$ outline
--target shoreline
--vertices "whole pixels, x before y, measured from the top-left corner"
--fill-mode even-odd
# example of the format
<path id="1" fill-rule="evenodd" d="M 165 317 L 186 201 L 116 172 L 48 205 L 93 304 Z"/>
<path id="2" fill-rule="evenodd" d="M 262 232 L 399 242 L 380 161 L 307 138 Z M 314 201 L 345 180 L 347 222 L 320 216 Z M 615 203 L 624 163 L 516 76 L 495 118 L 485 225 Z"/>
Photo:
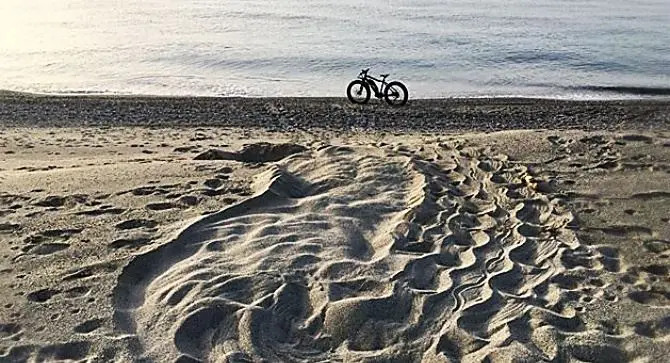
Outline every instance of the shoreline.
<path id="1" fill-rule="evenodd" d="M 133 100 L 178 100 L 185 99 L 208 100 L 283 100 L 287 99 L 298 100 L 343 100 L 348 102 L 346 96 L 246 96 L 182 95 L 140 94 L 88 93 L 84 92 L 80 93 L 75 92 L 69 93 L 45 93 L 16 91 L 0 89 L 0 101 L 10 98 L 70 99 L 110 99 Z M 471 101 L 484 100 L 493 101 L 497 100 L 519 102 L 527 101 L 550 102 L 559 102 L 594 103 L 603 102 L 607 103 L 632 102 L 655 102 L 670 103 L 670 89 L 661 88 L 662 93 L 653 93 L 648 95 L 644 93 L 611 93 L 628 97 L 599 98 L 595 96 L 591 98 L 547 97 L 538 96 L 508 95 L 458 96 L 409 98 L 409 102 L 444 101 Z M 584 89 L 608 89 L 608 87 L 584 87 Z M 371 102 L 376 102 L 375 98 L 371 96 Z"/>
<path id="2" fill-rule="evenodd" d="M 405 107 L 391 107 L 378 101 L 363 106 L 351 104 L 346 98 L 289 97 L 257 98 L 235 97 L 187 97 L 91 95 L 83 96 L 56 96 L 0 91 L 0 127 L 138 126 L 167 127 L 182 126 L 187 127 L 210 126 L 241 127 L 287 130 L 328 129 L 332 130 L 355 129 L 382 131 L 495 131 L 525 129 L 570 129 L 587 130 L 653 129 L 666 128 L 670 122 L 670 100 L 652 99 L 626 100 L 573 100 L 522 98 L 469 98 L 413 99 Z"/>
<path id="3" fill-rule="evenodd" d="M 603 86 L 597 85 L 561 86 L 537 84 L 530 87 L 552 87 L 559 91 L 565 91 L 570 93 L 541 94 L 505 93 L 474 94 L 470 93 L 451 95 L 412 97 L 416 100 L 470 99 L 520 99 L 574 101 L 636 101 L 643 100 L 670 101 L 670 87 L 650 86 Z M 306 99 L 315 98 L 319 99 L 330 98 L 346 98 L 343 96 L 299 96 L 291 95 L 283 96 L 261 95 L 186 94 L 180 94 L 160 93 L 156 94 L 84 91 L 43 92 L 35 91 L 19 91 L 0 88 L 0 97 L 7 96 L 65 97 L 131 98 L 202 98 L 206 99 L 271 98 L 297 98 Z"/>

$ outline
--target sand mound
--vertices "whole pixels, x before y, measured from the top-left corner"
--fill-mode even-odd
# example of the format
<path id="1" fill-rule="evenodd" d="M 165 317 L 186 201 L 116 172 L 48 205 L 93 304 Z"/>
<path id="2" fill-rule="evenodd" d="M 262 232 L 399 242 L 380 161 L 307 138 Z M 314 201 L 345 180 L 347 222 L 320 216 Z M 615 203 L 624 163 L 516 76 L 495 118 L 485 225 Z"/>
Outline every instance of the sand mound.
<path id="1" fill-rule="evenodd" d="M 596 269 L 583 260 L 597 258 L 599 252 L 580 244 L 568 226 L 573 217 L 561 200 L 540 192 L 525 168 L 509 163 L 504 155 L 491 155 L 476 149 L 458 150 L 435 144 L 428 158 L 405 150 L 373 147 L 330 147 L 298 153 L 268 167 L 254 182 L 255 195 L 192 223 L 166 244 L 134 258 L 123 270 L 113 294 L 115 328 L 137 337 L 138 354 L 189 361 L 223 361 L 227 358 L 277 361 L 306 360 L 315 361 L 380 359 L 406 361 L 480 360 L 486 357 L 500 362 L 521 358 L 530 361 L 615 356 L 623 355 L 601 332 L 588 331 L 564 301 L 566 294 L 575 294 L 563 273 L 568 269 Z M 238 155 L 262 155 L 265 162 L 282 153 L 260 146 L 261 152 L 243 151 Z"/>
<path id="2" fill-rule="evenodd" d="M 290 155 L 305 151 L 306 149 L 304 146 L 290 143 L 276 144 L 262 142 L 252 144 L 244 145 L 240 151 L 234 152 L 230 152 L 217 149 L 211 149 L 200 154 L 193 159 L 197 160 L 231 160 L 243 162 L 273 162 L 278 161 Z"/>

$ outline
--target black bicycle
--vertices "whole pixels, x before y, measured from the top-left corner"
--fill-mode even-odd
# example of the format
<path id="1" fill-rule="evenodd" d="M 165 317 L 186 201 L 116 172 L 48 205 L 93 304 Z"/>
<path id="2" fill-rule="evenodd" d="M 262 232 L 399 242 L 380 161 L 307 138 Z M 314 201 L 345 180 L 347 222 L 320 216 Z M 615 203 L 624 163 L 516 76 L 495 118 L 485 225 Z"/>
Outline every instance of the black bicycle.
<path id="1" fill-rule="evenodd" d="M 394 81 L 387 83 L 386 79 L 390 74 L 380 74 L 381 80 L 368 75 L 369 68 L 362 70 L 357 79 L 351 82 L 347 88 L 347 97 L 352 103 L 359 104 L 364 104 L 368 102 L 371 96 L 371 90 L 373 91 L 376 98 L 385 100 L 389 105 L 400 106 L 406 104 L 408 97 L 408 92 L 406 86 L 402 83 L 398 81 Z M 377 86 L 376 82 L 380 82 L 380 87 Z"/>

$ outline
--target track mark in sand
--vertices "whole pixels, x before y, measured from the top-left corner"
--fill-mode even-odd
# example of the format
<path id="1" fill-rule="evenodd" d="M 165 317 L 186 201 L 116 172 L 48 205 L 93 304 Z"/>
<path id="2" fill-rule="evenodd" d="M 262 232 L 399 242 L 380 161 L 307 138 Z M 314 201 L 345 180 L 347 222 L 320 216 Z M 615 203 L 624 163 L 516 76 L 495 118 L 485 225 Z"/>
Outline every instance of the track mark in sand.
<path id="1" fill-rule="evenodd" d="M 151 243 L 152 239 L 148 237 L 135 237 L 133 238 L 123 238 L 115 240 L 109 244 L 109 247 L 116 249 L 131 248 L 129 249 L 137 248 L 144 245 Z"/>
<path id="2" fill-rule="evenodd" d="M 5 339 L 11 339 L 17 336 L 22 333 L 23 329 L 22 328 L 19 324 L 13 323 L 0 323 L 0 340 Z"/>
<path id="3" fill-rule="evenodd" d="M 49 300 L 54 296 L 60 293 L 60 290 L 51 289 L 49 288 L 45 288 L 47 289 L 43 289 L 32 292 L 27 295 L 27 299 L 30 301 L 39 303 L 43 303 L 48 301 Z"/>
<path id="4" fill-rule="evenodd" d="M 506 157 L 463 147 L 455 149 L 437 145 L 425 146 L 437 155 L 429 161 L 405 149 L 386 147 L 327 147 L 295 154 L 267 167 L 254 181 L 254 195 L 191 223 L 170 241 L 136 257 L 124 268 L 113 291 L 115 329 L 138 338 L 144 354 L 164 352 L 160 359 L 187 361 L 226 360 L 314 361 L 375 359 L 408 361 L 431 360 L 509 360 L 523 350 L 530 361 L 562 359 L 571 353 L 559 347 L 573 334 L 586 331 L 577 313 L 567 307 L 571 296 L 578 299 L 588 295 L 580 282 L 561 277 L 571 269 L 599 271 L 606 263 L 612 271 L 619 269 L 617 250 L 581 245 L 569 226 L 574 218 L 563 201 L 548 194 L 523 166 L 509 164 Z M 546 326 L 541 335 L 527 326 Z M 611 348 L 603 339 L 602 352 Z"/>
<path id="5" fill-rule="evenodd" d="M 150 185 L 138 187 L 130 190 L 122 191 L 115 194 L 119 196 L 127 194 L 131 194 L 135 196 L 165 195 L 171 193 L 172 189 L 173 190 L 180 186 L 178 185 L 164 185 L 158 186 L 154 185 Z"/>
<path id="6" fill-rule="evenodd" d="M 233 173 L 234 169 L 233 168 L 229 166 L 225 166 L 225 167 L 218 168 L 215 172 L 215 173 L 224 175 Z"/>
<path id="7" fill-rule="evenodd" d="M 41 256 L 53 254 L 64 250 L 70 247 L 70 243 L 65 243 L 73 236 L 82 232 L 84 229 L 55 229 L 53 230 L 45 230 L 29 236 L 24 239 L 26 245 L 21 249 L 23 253 L 15 257 L 15 259 L 23 258 L 27 255 L 36 255 Z"/>
<path id="8" fill-rule="evenodd" d="M 88 357 L 91 346 L 91 342 L 81 341 L 73 341 L 72 342 L 44 345 L 46 346 L 30 345 L 16 345 L 9 348 L 5 355 L 0 355 L 0 358 L 4 359 L 9 362 L 24 362 L 28 361 L 41 362 L 66 361 L 79 361 L 93 357 Z"/>
<path id="9" fill-rule="evenodd" d="M 150 203 L 145 206 L 146 209 L 154 211 L 161 211 L 171 209 L 179 208 L 180 207 L 176 204 L 171 202 L 158 202 L 154 203 Z"/>
<path id="10" fill-rule="evenodd" d="M 636 134 L 627 134 L 629 135 L 624 135 L 620 138 L 625 141 L 634 142 L 653 143 L 653 138 L 648 136 Z"/>
<path id="11" fill-rule="evenodd" d="M 101 208 L 76 212 L 77 215 L 95 216 L 110 215 L 118 215 L 123 213 L 127 210 L 123 208 L 114 208 L 110 206 L 102 206 Z"/>
<path id="12" fill-rule="evenodd" d="M 104 321 L 103 319 L 92 319 L 87 321 L 86 321 L 74 327 L 73 331 L 78 334 L 87 334 L 92 332 L 100 328 L 102 325 Z"/>
<path id="13" fill-rule="evenodd" d="M 628 297 L 632 300 L 638 303 L 651 306 L 661 306 L 663 307 L 670 306 L 670 291 L 663 290 L 655 288 L 650 289 L 652 290 L 635 291 L 628 294 Z"/>
<path id="14" fill-rule="evenodd" d="M 81 268 L 69 273 L 63 277 L 63 281 L 69 281 L 74 280 L 83 279 L 94 276 L 94 272 L 89 268 Z"/>
<path id="15" fill-rule="evenodd" d="M 645 272 L 651 274 L 661 276 L 668 276 L 669 270 L 669 266 L 665 265 L 655 264 L 651 265 L 643 266 L 640 269 Z"/>
<path id="16" fill-rule="evenodd" d="M 35 255 L 47 255 L 59 252 L 66 249 L 70 247 L 70 245 L 66 243 L 45 243 L 40 245 L 32 246 L 25 246 L 29 248 L 24 248 L 24 252 L 28 252 Z"/>
<path id="17" fill-rule="evenodd" d="M 16 209 L 4 209 L 0 209 L 0 218 L 4 218 L 5 217 L 16 213 L 17 211 L 15 210 L 22 208 L 19 206 L 17 206 Z M 0 232 L 1 233 L 7 233 L 5 232 Z M 9 224 L 11 224 L 10 222 Z"/>
<path id="18" fill-rule="evenodd" d="M 28 236 L 25 240 L 26 243 L 31 244 L 36 244 L 55 239 L 67 240 L 73 236 L 79 234 L 84 230 L 81 228 L 72 228 L 70 229 L 60 229 L 44 230 L 32 235 Z"/>
<path id="19" fill-rule="evenodd" d="M 252 194 L 250 191 L 245 188 L 241 187 L 222 187 L 217 189 L 213 189 L 207 188 L 198 190 L 200 194 L 210 197 L 225 195 L 229 195 L 248 196 Z"/>
<path id="20" fill-rule="evenodd" d="M 197 205 L 200 201 L 198 197 L 193 195 L 186 195 L 179 197 L 179 198 L 177 202 L 181 205 L 187 207 L 191 207 Z"/>
<path id="21" fill-rule="evenodd" d="M 115 225 L 115 229 L 126 230 L 142 228 L 152 228 L 156 227 L 158 223 L 156 221 L 149 219 L 130 219 L 119 223 Z"/>
<path id="22" fill-rule="evenodd" d="M 649 191 L 651 192 L 636 193 L 632 195 L 631 196 L 632 199 L 638 199 L 646 201 L 651 200 L 658 198 L 670 198 L 670 192 L 666 191 Z"/>
<path id="23" fill-rule="evenodd" d="M 670 316 L 654 320 L 639 322 L 634 325 L 634 331 L 638 334 L 647 337 L 651 338 L 658 339 L 664 338 L 670 335 Z"/>
<path id="24" fill-rule="evenodd" d="M 62 207 L 68 205 L 73 205 L 82 204 L 86 202 L 88 197 L 87 195 L 78 195 L 66 196 L 52 195 L 46 197 L 43 199 L 32 204 L 37 206 L 44 207 L 49 207 L 53 208 Z"/>
<path id="25" fill-rule="evenodd" d="M 67 271 L 63 274 L 62 281 L 70 281 L 90 279 L 94 278 L 98 276 L 106 274 L 111 273 L 117 270 L 117 266 L 109 262 L 104 262 L 106 263 L 101 263 L 83 267 L 74 269 Z"/>
<path id="26" fill-rule="evenodd" d="M 257 163 L 273 162 L 281 160 L 291 155 L 302 152 L 307 150 L 304 146 L 300 145 L 287 143 L 283 144 L 260 143 L 246 145 L 239 151 L 231 152 L 215 149 L 211 149 L 196 156 L 194 160 L 228 160 Z"/>
<path id="27" fill-rule="evenodd" d="M 0 234 L 8 234 L 19 231 L 21 229 L 21 225 L 13 223 L 5 222 L 4 223 L 0 223 Z"/>
<path id="28" fill-rule="evenodd" d="M 195 151 L 200 147 L 198 146 L 185 146 L 183 147 L 178 147 L 173 150 L 173 152 L 180 153 L 185 153 Z"/>
<path id="29" fill-rule="evenodd" d="M 211 178 L 213 179 L 208 179 L 202 183 L 205 185 L 205 186 L 211 189 L 216 189 L 220 187 L 224 184 L 224 181 L 222 179 L 216 178 Z"/>
<path id="30" fill-rule="evenodd" d="M 649 240 L 651 241 L 646 241 L 644 242 L 644 246 L 648 251 L 659 254 L 664 252 L 670 250 L 670 241 L 662 240 Z"/>
<path id="31" fill-rule="evenodd" d="M 606 227 L 600 228 L 598 229 L 606 234 L 617 237 L 638 238 L 653 237 L 653 230 L 647 227 L 635 225 L 614 225 Z"/>
<path id="32" fill-rule="evenodd" d="M 31 198 L 26 196 L 8 193 L 2 192 L 0 192 L 0 206 L 6 207 L 9 206 L 22 206 L 21 202 L 29 201 Z"/>
<path id="33" fill-rule="evenodd" d="M 79 286 L 67 290 L 63 292 L 64 296 L 69 299 L 74 299 L 86 296 L 91 290 L 91 286 Z"/>

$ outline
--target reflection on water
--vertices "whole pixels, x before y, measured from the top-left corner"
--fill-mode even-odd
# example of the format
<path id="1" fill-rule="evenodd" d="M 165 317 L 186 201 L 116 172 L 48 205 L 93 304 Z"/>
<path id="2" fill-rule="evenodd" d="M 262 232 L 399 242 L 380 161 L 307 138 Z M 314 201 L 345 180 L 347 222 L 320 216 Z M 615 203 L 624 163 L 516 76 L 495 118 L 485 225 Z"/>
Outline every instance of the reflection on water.
<path id="1" fill-rule="evenodd" d="M 641 87 L 645 90 L 664 89 L 670 82 L 670 21 L 670 3 L 666 0 L 544 0 L 460 0 L 448 1 L 426 0 L 317 1 L 280 0 L 2 0 L 0 10 L 0 89 L 49 92 L 209 95 L 344 96 L 345 85 L 364 67 L 372 67 L 372 73 L 388 72 L 408 83 L 413 97 L 507 95 L 581 97 L 624 94 Z"/>

